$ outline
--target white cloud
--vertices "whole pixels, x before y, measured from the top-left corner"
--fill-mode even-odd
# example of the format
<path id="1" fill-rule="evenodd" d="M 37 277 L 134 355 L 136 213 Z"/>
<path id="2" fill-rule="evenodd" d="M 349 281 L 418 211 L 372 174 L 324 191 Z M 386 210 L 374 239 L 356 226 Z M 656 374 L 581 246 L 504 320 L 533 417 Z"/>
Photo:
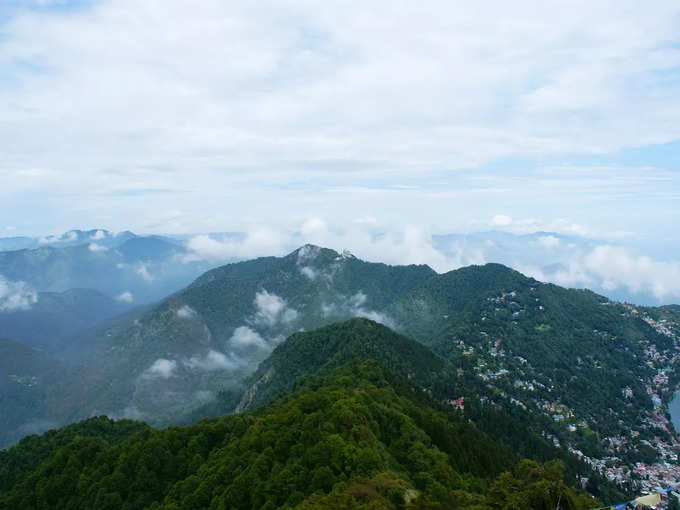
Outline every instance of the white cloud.
<path id="1" fill-rule="evenodd" d="M 142 377 L 149 379 L 158 378 L 167 379 L 173 376 L 178 364 L 175 360 L 171 360 L 160 358 L 155 361 L 150 367 L 143 372 Z"/>
<path id="2" fill-rule="evenodd" d="M 255 331 L 249 327 L 245 326 L 241 326 L 236 328 L 230 340 L 230 344 L 240 347 L 248 347 L 253 346 L 261 348 L 267 348 L 268 346 L 267 342 Z"/>
<path id="3" fill-rule="evenodd" d="M 134 301 L 134 297 L 132 293 L 129 291 L 124 291 L 116 297 L 116 301 L 117 300 L 124 303 L 131 303 Z"/>
<path id="4" fill-rule="evenodd" d="M 297 255 L 297 264 L 300 265 L 305 264 L 317 258 L 320 252 L 320 247 L 312 245 L 306 244 L 299 249 Z M 309 232 L 304 223 L 301 228 L 302 235 L 305 235 L 305 231 Z"/>
<path id="5" fill-rule="evenodd" d="M 286 210 L 287 215 L 320 214 L 349 221 L 383 210 L 403 221 L 441 221 L 485 208 L 505 190 L 493 182 L 482 199 L 457 170 L 504 158 L 567 159 L 571 156 L 613 154 L 621 149 L 678 140 L 680 100 L 673 77 L 679 66 L 677 1 L 660 0 L 651 7 L 639 2 L 622 9 L 615 1 L 542 4 L 526 1 L 462 5 L 443 1 L 426 5 L 378 1 L 357 10 L 351 3 L 266 2 L 258 7 L 207 0 L 198 9 L 183 0 L 101 0 L 63 11 L 16 8 L 2 22 L 0 72 L 4 76 L 0 134 L 1 203 L 25 226 L 33 221 L 75 224 L 82 217 L 100 218 L 123 228 L 138 224 L 206 232 L 234 217 L 249 225 Z M 575 193 L 541 193 L 541 181 L 518 180 L 509 186 L 518 203 L 579 198 Z M 51 197 L 26 220 L 25 195 Z M 180 201 L 184 211 L 157 219 L 149 211 L 172 211 Z M 65 207 L 75 196 L 87 197 L 75 207 Z M 255 195 L 262 207 L 249 207 Z"/>
<path id="6" fill-rule="evenodd" d="M 369 319 L 394 329 L 396 328 L 395 322 L 387 315 L 376 311 L 360 309 L 356 311 L 355 316 Z"/>
<path id="7" fill-rule="evenodd" d="M 151 273 L 149 272 L 147 264 L 140 263 L 135 266 L 135 273 L 141 277 L 145 282 L 151 283 L 154 279 Z"/>
<path id="8" fill-rule="evenodd" d="M 90 236 L 90 239 L 93 240 L 100 240 L 105 238 L 106 237 L 106 233 L 102 230 L 96 230 L 95 233 Z"/>
<path id="9" fill-rule="evenodd" d="M 246 233 L 245 239 L 233 238 L 228 238 L 221 240 L 215 239 L 207 235 L 198 235 L 191 238 L 187 244 L 189 252 L 184 258 L 186 262 L 197 260 L 225 261 L 237 259 L 250 258 L 265 255 L 282 255 L 289 246 L 286 242 L 290 240 L 278 229 L 267 227 L 257 227 Z"/>
<path id="10" fill-rule="evenodd" d="M 367 296 L 361 291 L 360 291 L 355 294 L 349 298 L 349 303 L 351 308 L 356 309 L 361 307 L 365 304 L 367 300 Z"/>
<path id="11" fill-rule="evenodd" d="M 391 328 L 395 328 L 396 324 L 393 319 L 386 314 L 366 308 L 365 305 L 369 299 L 363 291 L 359 291 L 350 297 L 339 295 L 337 301 L 330 303 L 322 303 L 321 308 L 322 315 L 325 317 L 334 317 L 332 316 L 342 317 L 346 316 L 367 318 L 385 325 Z"/>
<path id="12" fill-rule="evenodd" d="M 9 281 L 0 274 L 0 312 L 9 312 L 30 309 L 38 300 L 38 293 L 30 287 L 26 282 L 20 281 Z"/>
<path id="13" fill-rule="evenodd" d="M 318 277 L 318 273 L 314 268 L 307 266 L 303 266 L 299 268 L 301 273 L 302 274 L 310 280 L 314 280 Z"/>
<path id="14" fill-rule="evenodd" d="M 490 225 L 494 227 L 506 227 L 511 225 L 513 221 L 511 217 L 506 215 L 495 215 L 490 222 Z"/>
<path id="15" fill-rule="evenodd" d="M 263 232 L 271 232 L 275 230 L 257 227 L 254 233 L 247 233 L 244 238 L 233 237 L 220 242 L 208 236 L 199 236 L 192 238 L 189 244 L 191 252 L 187 259 L 223 260 L 233 257 L 246 258 L 284 254 L 298 248 L 298 264 L 303 275 L 311 279 L 316 278 L 318 272 L 312 265 L 320 246 L 331 248 L 341 252 L 346 248 L 358 257 L 366 260 L 377 261 L 393 264 L 427 264 L 439 271 L 446 271 L 473 263 L 478 264 L 485 263 L 483 253 L 455 243 L 449 246 L 445 253 L 433 247 L 432 236 L 428 229 L 412 225 L 397 229 L 378 229 L 374 223 L 368 224 L 364 222 L 353 224 L 348 228 L 333 227 L 319 217 L 304 221 L 297 229 L 278 229 L 275 235 L 276 243 L 253 243 L 251 238 L 261 236 Z M 275 251 L 269 251 L 272 246 L 276 246 Z"/>
<path id="16" fill-rule="evenodd" d="M 669 298 L 669 296 L 680 297 L 680 263 L 656 261 L 646 256 L 633 256 L 625 248 L 607 245 L 597 247 L 585 257 L 584 264 L 585 268 L 600 280 L 602 286 L 606 289 L 628 288 L 634 292 L 650 292 L 659 299 Z"/>
<path id="17" fill-rule="evenodd" d="M 90 243 L 88 247 L 89 251 L 94 252 L 103 252 L 108 250 L 107 246 L 100 245 L 96 243 Z"/>
<path id="18" fill-rule="evenodd" d="M 357 317 L 364 317 L 383 324 L 394 329 L 396 325 L 393 320 L 387 315 L 374 310 L 366 309 L 364 305 L 365 305 L 368 299 L 368 298 L 364 292 L 360 291 L 350 297 L 347 302 L 349 310 L 349 315 Z"/>
<path id="19" fill-rule="evenodd" d="M 190 319 L 196 316 L 197 312 L 193 309 L 187 305 L 182 305 L 176 312 L 177 317 L 181 318 L 182 319 Z"/>
<path id="20" fill-rule="evenodd" d="M 540 236 L 538 239 L 538 243 L 543 247 L 547 249 L 552 249 L 560 245 L 560 240 L 558 237 L 551 235 L 547 235 L 545 236 Z"/>
<path id="21" fill-rule="evenodd" d="M 287 306 L 286 301 L 282 298 L 273 293 L 263 290 L 256 293 L 254 304 L 256 308 L 255 319 L 256 322 L 271 327 L 280 324 L 286 324 L 291 322 L 297 318 L 298 314 L 296 310 Z"/>
<path id="22" fill-rule="evenodd" d="M 184 365 L 191 369 L 203 371 L 234 370 L 240 366 L 240 361 L 215 350 L 211 350 L 203 356 L 196 356 L 184 361 Z"/>
<path id="23" fill-rule="evenodd" d="M 646 293 L 651 295 L 661 302 L 680 299 L 680 262 L 655 260 L 647 256 L 633 254 L 623 246 L 600 245 L 587 252 L 572 255 L 567 263 L 557 265 L 556 269 L 546 270 L 535 267 L 518 267 L 519 270 L 540 280 L 552 282 L 565 287 L 586 287 L 606 293 L 614 291 L 624 291 L 630 294 Z"/>

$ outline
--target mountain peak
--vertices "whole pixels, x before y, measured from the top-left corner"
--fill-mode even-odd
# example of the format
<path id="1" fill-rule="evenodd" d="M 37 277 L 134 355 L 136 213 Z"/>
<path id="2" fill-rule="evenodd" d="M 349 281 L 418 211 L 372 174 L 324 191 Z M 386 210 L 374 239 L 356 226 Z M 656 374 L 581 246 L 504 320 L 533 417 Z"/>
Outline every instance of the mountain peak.
<path id="1" fill-rule="evenodd" d="M 287 257 L 295 258 L 299 265 L 305 265 L 318 259 L 334 259 L 341 256 L 334 250 L 309 243 L 307 243 L 290 253 Z"/>

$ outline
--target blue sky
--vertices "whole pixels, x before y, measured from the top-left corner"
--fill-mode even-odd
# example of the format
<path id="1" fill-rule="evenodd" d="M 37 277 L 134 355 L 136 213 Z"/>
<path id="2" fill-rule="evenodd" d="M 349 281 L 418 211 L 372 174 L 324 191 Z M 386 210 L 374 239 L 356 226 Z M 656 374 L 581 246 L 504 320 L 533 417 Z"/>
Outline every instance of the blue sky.
<path id="1" fill-rule="evenodd" d="M 548 230 L 625 244 L 632 254 L 675 264 L 680 241 L 680 7 L 677 2 L 600 1 L 518 2 L 375 2 L 365 5 L 341 1 L 322 6 L 311 1 L 240 3 L 206 0 L 198 4 L 184 0 L 51 1 L 9 0 L 0 7 L 0 235 L 56 233 L 76 227 L 161 232 L 296 230 L 312 218 L 345 230 L 360 226 L 378 231 L 401 231 L 414 225 L 426 232 L 468 232 L 498 229 L 519 233 Z"/>

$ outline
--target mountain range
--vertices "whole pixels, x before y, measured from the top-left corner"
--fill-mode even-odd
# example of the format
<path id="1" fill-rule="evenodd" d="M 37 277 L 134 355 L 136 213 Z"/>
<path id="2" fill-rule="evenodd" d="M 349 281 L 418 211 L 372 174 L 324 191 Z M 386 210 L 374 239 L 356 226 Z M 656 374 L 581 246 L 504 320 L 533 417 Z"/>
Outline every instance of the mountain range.
<path id="1" fill-rule="evenodd" d="M 5 294 L 29 295 L 40 292 L 65 292 L 74 289 L 89 289 L 98 291 L 128 306 L 147 303 L 160 299 L 185 286 L 213 265 L 205 261 L 187 258 L 188 250 L 183 241 L 163 236 L 138 236 L 130 232 L 114 234 L 105 230 L 80 231 L 76 230 L 57 237 L 35 239 L 25 237 L 21 243 L 14 238 L 0 239 L 0 283 L 10 288 Z M 7 300 L 0 291 L 0 309 L 22 307 Z"/>
<path id="2" fill-rule="evenodd" d="M 48 345 L 37 343 L 31 349 L 8 341 L 28 361 L 22 366 L 3 366 L 8 406 L 17 405 L 0 436 L 0 443 L 9 444 L 26 432 L 102 414 L 120 418 L 144 419 L 156 427 L 195 421 L 203 417 L 257 411 L 303 384 L 314 384 L 356 358 L 376 360 L 384 369 L 409 381 L 437 402 L 460 410 L 502 449 L 543 462 L 560 458 L 570 476 L 596 480 L 591 467 L 608 465 L 607 478 L 624 491 L 638 487 L 629 467 L 641 462 L 653 467 L 671 461 L 678 443 L 666 409 L 679 380 L 678 307 L 645 308 L 611 301 L 591 292 L 544 284 L 499 264 L 472 266 L 441 274 L 424 265 L 394 266 L 363 261 L 351 255 L 308 244 L 283 257 L 267 257 L 229 264 L 207 271 L 185 288 L 152 305 L 128 311 L 97 326 L 83 325 L 57 353 L 45 354 Z M 610 491 L 604 480 L 590 492 Z"/>

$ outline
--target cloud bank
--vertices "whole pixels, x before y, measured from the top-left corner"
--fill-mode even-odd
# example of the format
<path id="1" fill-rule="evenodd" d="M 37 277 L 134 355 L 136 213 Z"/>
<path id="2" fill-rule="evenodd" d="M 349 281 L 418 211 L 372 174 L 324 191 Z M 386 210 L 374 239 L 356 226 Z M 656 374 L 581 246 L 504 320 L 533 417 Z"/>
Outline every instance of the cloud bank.
<path id="1" fill-rule="evenodd" d="M 643 255 L 638 256 L 623 247 L 604 244 L 597 246 L 589 252 L 583 253 L 568 262 L 553 269 L 543 269 L 535 267 L 519 267 L 525 273 L 540 280 L 552 282 L 567 287 L 585 287 L 601 291 L 607 294 L 613 291 L 626 291 L 633 294 L 649 294 L 661 302 L 680 302 L 680 261 L 659 261 Z"/>
<path id="2" fill-rule="evenodd" d="M 542 280 L 565 286 L 588 287 L 605 294 L 627 295 L 650 302 L 680 302 L 680 260 L 661 260 L 644 253 L 645 243 L 636 247 L 635 242 L 618 231 L 601 235 L 585 226 L 563 219 L 546 222 L 530 219 L 514 219 L 493 217 L 489 222 L 502 230 L 449 236 L 436 240 L 431 231 L 414 225 L 394 230 L 371 222 L 339 227 L 316 217 L 304 221 L 295 229 L 277 231 L 268 241 L 262 237 L 267 228 L 257 228 L 260 249 L 251 244 L 251 236 L 247 233 L 239 239 L 231 239 L 223 243 L 210 238 L 210 251 L 203 252 L 200 245 L 190 242 L 191 259 L 212 258 L 215 253 L 222 253 L 230 257 L 241 252 L 250 256 L 283 255 L 307 243 L 341 251 L 346 248 L 361 259 L 396 264 L 426 264 L 441 273 L 472 264 L 499 262 Z M 285 303 L 265 291 L 255 299 L 261 324 L 271 324 L 283 316 Z M 298 271 L 312 281 L 321 276 L 313 266 L 314 250 L 310 247 L 298 251 Z"/>

